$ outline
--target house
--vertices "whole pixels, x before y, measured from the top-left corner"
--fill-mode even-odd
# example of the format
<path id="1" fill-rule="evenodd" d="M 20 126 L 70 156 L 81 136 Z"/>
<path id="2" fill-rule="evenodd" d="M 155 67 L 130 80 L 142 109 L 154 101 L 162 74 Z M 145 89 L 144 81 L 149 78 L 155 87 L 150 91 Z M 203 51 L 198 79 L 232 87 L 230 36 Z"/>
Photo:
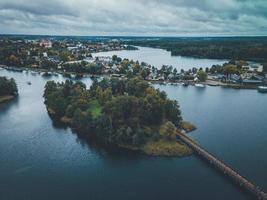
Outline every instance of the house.
<path id="1" fill-rule="evenodd" d="M 262 72 L 263 70 L 263 65 L 262 65 L 258 63 L 250 63 L 246 65 L 244 65 L 243 64 L 242 69 L 253 72 Z"/>
<path id="2" fill-rule="evenodd" d="M 49 40 L 41 40 L 39 43 L 39 44 L 41 47 L 50 48 L 52 47 L 52 42 Z"/>
<path id="3" fill-rule="evenodd" d="M 59 63 L 60 61 L 60 57 L 56 55 L 52 56 L 50 56 L 49 55 L 48 60 L 52 62 Z"/>
<path id="4" fill-rule="evenodd" d="M 47 58 L 48 56 L 47 52 L 43 52 L 43 57 Z"/>
<path id="5" fill-rule="evenodd" d="M 241 76 L 235 74 L 231 74 L 229 78 L 230 82 L 234 83 L 238 83 L 242 82 L 242 80 Z"/>
<path id="6" fill-rule="evenodd" d="M 95 59 L 91 57 L 87 57 L 82 60 L 84 61 L 86 61 L 84 62 L 90 63 L 90 64 L 95 62 Z"/>
<path id="7" fill-rule="evenodd" d="M 169 79 L 167 80 L 171 80 L 175 79 L 175 75 L 171 73 L 172 74 L 169 74 L 167 78 Z"/>
<path id="8" fill-rule="evenodd" d="M 119 70 L 116 64 L 113 64 L 113 66 L 111 68 L 114 72 Z"/>
<path id="9" fill-rule="evenodd" d="M 164 76 L 159 76 L 161 77 L 158 77 L 159 82 L 160 81 L 164 81 L 165 80 Z"/>
<path id="10" fill-rule="evenodd" d="M 75 46 L 70 46 L 66 48 L 70 51 L 72 51 L 76 50 L 80 47 Z"/>
<path id="11" fill-rule="evenodd" d="M 109 56 L 100 56 L 96 57 L 96 58 L 99 62 L 108 63 L 112 62 L 112 58 Z"/>

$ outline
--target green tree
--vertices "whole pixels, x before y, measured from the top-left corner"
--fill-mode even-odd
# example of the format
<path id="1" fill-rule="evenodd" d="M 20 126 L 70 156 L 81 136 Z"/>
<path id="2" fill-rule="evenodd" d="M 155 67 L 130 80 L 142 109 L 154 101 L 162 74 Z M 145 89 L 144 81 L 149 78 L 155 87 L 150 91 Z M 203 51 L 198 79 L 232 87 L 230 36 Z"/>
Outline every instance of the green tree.
<path id="1" fill-rule="evenodd" d="M 223 71 L 224 73 L 227 77 L 228 79 L 230 75 L 238 73 L 238 69 L 237 69 L 236 65 L 231 64 L 227 64 L 223 66 Z"/>
<path id="2" fill-rule="evenodd" d="M 177 129 L 173 123 L 169 121 L 168 120 L 165 124 L 160 127 L 160 131 L 159 131 L 162 138 L 166 139 L 167 140 L 173 140 L 171 139 L 175 138 Z"/>
<path id="3" fill-rule="evenodd" d="M 16 83 L 14 79 L 13 78 L 9 79 L 8 79 L 5 77 L 0 77 L 0 96 L 7 95 L 17 95 L 18 91 Z"/>
<path id="4" fill-rule="evenodd" d="M 200 81 L 205 82 L 207 80 L 207 76 L 208 76 L 206 72 L 202 70 L 199 70 L 197 73 L 197 77 L 198 77 Z"/>

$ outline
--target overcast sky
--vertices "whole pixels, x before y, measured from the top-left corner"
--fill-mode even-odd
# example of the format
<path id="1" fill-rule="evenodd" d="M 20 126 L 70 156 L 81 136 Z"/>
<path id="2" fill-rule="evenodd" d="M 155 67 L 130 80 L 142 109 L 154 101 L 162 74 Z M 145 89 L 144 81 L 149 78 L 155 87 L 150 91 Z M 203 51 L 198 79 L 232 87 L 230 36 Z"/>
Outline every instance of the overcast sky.
<path id="1" fill-rule="evenodd" d="M 191 36 L 224 35 L 267 35 L 267 0 L 0 0 L 0 33 L 5 34 L 38 34 L 61 35 L 121 35 L 144 36 Z"/>

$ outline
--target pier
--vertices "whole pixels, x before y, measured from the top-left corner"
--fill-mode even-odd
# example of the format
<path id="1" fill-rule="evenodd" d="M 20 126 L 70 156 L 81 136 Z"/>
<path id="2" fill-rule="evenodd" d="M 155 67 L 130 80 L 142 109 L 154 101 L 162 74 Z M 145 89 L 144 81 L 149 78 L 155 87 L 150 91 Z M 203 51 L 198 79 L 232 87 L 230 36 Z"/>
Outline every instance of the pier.
<path id="1" fill-rule="evenodd" d="M 241 187 L 247 190 L 252 194 L 258 198 L 256 199 L 263 200 L 267 200 L 267 194 L 257 186 L 248 180 L 230 167 L 207 151 L 192 139 L 184 134 L 180 133 L 176 135 L 180 140 L 186 144 L 195 152 L 202 158 L 209 162 L 212 166 L 220 171 L 226 176 L 227 176 L 237 184 Z"/>

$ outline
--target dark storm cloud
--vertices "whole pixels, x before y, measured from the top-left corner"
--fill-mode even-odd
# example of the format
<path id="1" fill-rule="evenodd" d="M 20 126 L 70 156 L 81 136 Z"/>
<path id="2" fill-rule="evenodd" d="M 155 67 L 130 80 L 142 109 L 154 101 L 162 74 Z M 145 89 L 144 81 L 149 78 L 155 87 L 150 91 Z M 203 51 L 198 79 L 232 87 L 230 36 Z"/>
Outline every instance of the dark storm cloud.
<path id="1" fill-rule="evenodd" d="M 48 0 L 44 1 L 38 0 L 0 0 L 0 33 L 53 34 L 82 35 L 171 35 L 267 35 L 267 5 L 266 0 L 167 0 L 163 1 L 155 0 L 136 0 L 134 1 L 126 0 Z"/>

